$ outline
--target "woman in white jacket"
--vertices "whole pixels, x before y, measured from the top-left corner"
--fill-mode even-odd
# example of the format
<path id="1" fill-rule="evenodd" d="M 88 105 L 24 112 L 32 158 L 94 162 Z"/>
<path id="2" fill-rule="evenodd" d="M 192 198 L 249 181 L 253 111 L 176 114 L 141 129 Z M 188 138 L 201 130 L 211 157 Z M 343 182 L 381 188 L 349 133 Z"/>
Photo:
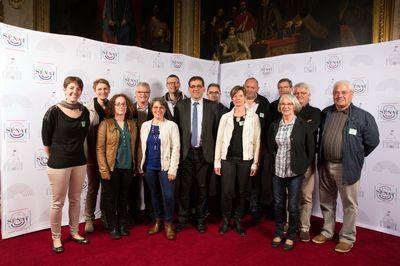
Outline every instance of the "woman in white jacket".
<path id="1" fill-rule="evenodd" d="M 246 92 L 242 86 L 236 86 L 231 90 L 230 94 L 234 107 L 230 112 L 223 115 L 220 120 L 217 137 L 215 152 L 214 170 L 217 175 L 221 175 L 221 185 L 222 195 L 221 202 L 224 219 L 219 231 L 220 234 L 225 234 L 230 228 L 230 221 L 233 214 L 234 222 L 234 230 L 242 236 L 246 235 L 241 223 L 241 217 L 244 211 L 247 195 L 247 189 L 250 176 L 255 176 L 258 169 L 258 161 L 260 146 L 260 121 L 256 114 L 245 107 L 245 98 Z"/>
<path id="2" fill-rule="evenodd" d="M 164 218 L 164 225 L 167 239 L 174 240 L 176 236 L 172 226 L 172 221 L 174 209 L 174 189 L 176 176 L 179 163 L 180 153 L 180 140 L 178 126 L 172 121 L 165 119 L 164 116 L 168 107 L 167 103 L 161 98 L 157 98 L 153 100 L 151 111 L 152 111 L 154 118 L 143 123 L 140 131 L 141 145 L 143 155 L 140 167 L 141 171 L 145 173 L 145 179 L 150 189 L 156 222 L 148 232 L 151 235 L 158 233 L 161 229 L 161 222 Z"/>

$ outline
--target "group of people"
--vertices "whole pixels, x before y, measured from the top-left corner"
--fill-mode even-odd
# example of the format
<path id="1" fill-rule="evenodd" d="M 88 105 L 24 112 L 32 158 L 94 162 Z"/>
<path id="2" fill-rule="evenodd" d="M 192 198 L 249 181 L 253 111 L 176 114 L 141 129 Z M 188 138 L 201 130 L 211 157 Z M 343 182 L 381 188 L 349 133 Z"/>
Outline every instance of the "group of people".
<path id="1" fill-rule="evenodd" d="M 337 193 L 341 196 L 344 213 L 343 224 L 335 250 L 339 252 L 350 252 L 356 239 L 357 196 L 364 157 L 371 153 L 379 143 L 379 132 L 373 116 L 351 103 L 354 92 L 351 82 L 343 80 L 335 83 L 332 92 L 334 104 L 321 111 L 309 104 L 311 92 L 307 84 L 302 82 L 292 87 L 292 81 L 284 77 L 278 83 L 279 99 L 271 103 L 259 93 L 258 80 L 249 77 L 242 86 L 235 86 L 230 90 L 231 103 L 229 109 L 219 102 L 221 91 L 219 85 L 212 83 L 206 88 L 202 76 L 192 76 L 188 82 L 189 98 L 182 93 L 179 77 L 173 74 L 166 78 L 167 93 L 162 97 L 150 100 L 151 88 L 147 82 L 139 82 L 135 90 L 136 103 L 132 103 L 126 94 L 116 94 L 108 100 L 110 85 L 106 79 L 98 79 L 92 84 L 96 97 L 85 107 L 79 101 L 83 88 L 83 81 L 77 77 L 67 77 L 64 81 L 65 100 L 51 107 L 43 118 L 42 135 L 43 143 L 48 156 L 48 174 L 52 192 L 50 216 L 53 245 L 52 250 L 58 254 L 64 251 L 61 239 L 61 214 L 67 192 L 69 201 L 70 240 L 86 245 L 90 241 L 78 233 L 81 194 L 86 172 L 89 180 L 85 211 L 85 229 L 87 233 L 94 231 L 94 213 L 100 182 L 102 187 L 100 206 L 102 217 L 113 240 L 129 235 L 128 223 L 130 216 L 135 215 L 142 204 L 154 222 L 148 232 L 152 236 L 164 229 L 167 239 L 172 240 L 194 220 L 196 229 L 201 233 L 208 231 L 205 220 L 209 211 L 209 195 L 218 195 L 222 217 L 219 233 L 223 235 L 232 229 L 243 237 L 247 233 L 241 221 L 248 205 L 255 221 L 260 218 L 261 195 L 266 191 L 270 195 L 268 204 L 272 207 L 276 230 L 272 239 L 273 248 L 282 245 L 285 250 L 293 249 L 298 231 L 301 242 L 310 242 L 310 222 L 315 174 L 318 169 L 320 201 L 324 222 L 322 230 L 312 241 L 321 244 L 334 236 Z M 179 199 L 178 224 L 173 225 L 175 199 Z"/>

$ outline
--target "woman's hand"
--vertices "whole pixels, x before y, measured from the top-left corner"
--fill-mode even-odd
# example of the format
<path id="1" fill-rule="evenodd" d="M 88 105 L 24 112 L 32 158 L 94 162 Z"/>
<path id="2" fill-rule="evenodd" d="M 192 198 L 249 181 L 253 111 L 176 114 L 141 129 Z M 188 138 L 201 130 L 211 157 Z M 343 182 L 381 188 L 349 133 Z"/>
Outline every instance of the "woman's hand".
<path id="1" fill-rule="evenodd" d="M 176 175 L 168 174 L 168 180 L 171 181 L 175 180 L 176 179 Z"/>
<path id="2" fill-rule="evenodd" d="M 221 168 L 214 168 L 214 170 L 215 174 L 220 176 L 221 174 Z"/>
<path id="3" fill-rule="evenodd" d="M 255 169 L 251 169 L 250 174 L 250 176 L 255 176 L 257 174 L 257 170 Z"/>
<path id="4" fill-rule="evenodd" d="M 102 179 L 105 180 L 110 180 L 110 178 L 111 180 L 110 175 L 106 176 L 102 176 Z"/>

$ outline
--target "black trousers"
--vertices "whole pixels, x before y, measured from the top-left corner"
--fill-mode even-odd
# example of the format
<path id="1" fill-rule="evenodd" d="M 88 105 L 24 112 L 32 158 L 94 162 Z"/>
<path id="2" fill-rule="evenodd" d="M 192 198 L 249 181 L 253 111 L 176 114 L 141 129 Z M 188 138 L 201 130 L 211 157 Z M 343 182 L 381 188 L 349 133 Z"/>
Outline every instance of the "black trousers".
<path id="1" fill-rule="evenodd" d="M 111 176 L 110 180 L 106 180 L 102 179 L 102 184 L 105 191 L 105 200 L 104 205 L 106 213 L 107 221 L 110 229 L 114 229 L 118 226 L 127 224 L 127 205 L 130 188 L 131 183 L 133 178 L 133 171 L 130 169 L 115 169 L 111 172 Z"/>
<path id="2" fill-rule="evenodd" d="M 128 203 L 129 214 L 131 218 L 134 218 L 138 216 L 141 210 L 140 211 L 141 195 L 141 186 L 143 183 L 144 191 L 144 198 L 145 210 L 146 214 L 150 216 L 150 218 L 154 218 L 153 215 L 153 210 L 151 200 L 151 193 L 149 187 L 145 178 L 139 175 L 135 175 L 131 183 L 130 188 Z"/>
<path id="3" fill-rule="evenodd" d="M 240 158 L 227 158 L 227 160 L 222 160 L 221 165 L 221 183 L 222 197 L 221 202 L 222 212 L 224 216 L 230 216 L 234 214 L 240 217 L 244 214 L 248 192 L 248 184 L 250 176 L 251 165 L 254 161 L 245 161 Z M 235 201 L 233 205 L 233 200 Z"/>
<path id="4" fill-rule="evenodd" d="M 200 149 L 190 149 L 186 158 L 181 163 L 180 187 L 179 200 L 179 223 L 188 223 L 190 212 L 190 202 L 192 187 L 193 186 L 194 197 L 193 197 L 196 210 L 196 214 L 198 222 L 204 222 L 207 198 L 208 179 L 207 177 L 210 172 L 211 164 L 205 161 L 201 147 Z"/>

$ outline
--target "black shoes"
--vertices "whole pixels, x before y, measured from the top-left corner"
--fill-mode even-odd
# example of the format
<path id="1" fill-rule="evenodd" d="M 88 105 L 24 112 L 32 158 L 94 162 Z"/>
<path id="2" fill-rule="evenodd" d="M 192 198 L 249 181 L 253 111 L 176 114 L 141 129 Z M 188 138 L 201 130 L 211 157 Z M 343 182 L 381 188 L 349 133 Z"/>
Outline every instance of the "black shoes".
<path id="1" fill-rule="evenodd" d="M 204 223 L 205 222 L 200 222 L 197 224 L 197 228 L 198 232 L 203 233 L 205 233 L 207 229 L 207 228 Z"/>
<path id="2" fill-rule="evenodd" d="M 52 247 L 52 251 L 58 254 L 64 252 L 64 247 L 62 245 L 58 247 L 55 247 L 53 244 Z"/>
<path id="3" fill-rule="evenodd" d="M 222 225 L 221 225 L 219 229 L 219 233 L 222 235 L 226 233 L 230 230 L 230 220 L 231 220 L 230 216 L 224 216 Z"/>
<path id="4" fill-rule="evenodd" d="M 120 228 L 120 235 L 123 236 L 128 236 L 129 234 L 129 230 L 125 227 L 127 226 L 121 225 Z"/>
<path id="5" fill-rule="evenodd" d="M 115 228 L 114 227 L 111 231 L 110 229 L 110 233 L 109 233 L 111 238 L 115 240 L 121 239 L 121 236 L 120 231 Z"/>
<path id="6" fill-rule="evenodd" d="M 70 234 L 69 240 L 70 240 L 77 243 L 82 244 L 89 244 L 89 240 L 86 238 L 75 238 L 71 235 Z"/>
<path id="7" fill-rule="evenodd" d="M 178 223 L 175 228 L 175 229 L 176 232 L 180 232 L 184 230 L 187 224 L 185 223 Z"/>
<path id="8" fill-rule="evenodd" d="M 246 231 L 244 229 L 241 224 L 241 219 L 237 216 L 235 214 L 234 219 L 234 231 L 238 233 L 240 236 L 244 236 L 246 235 Z"/>

